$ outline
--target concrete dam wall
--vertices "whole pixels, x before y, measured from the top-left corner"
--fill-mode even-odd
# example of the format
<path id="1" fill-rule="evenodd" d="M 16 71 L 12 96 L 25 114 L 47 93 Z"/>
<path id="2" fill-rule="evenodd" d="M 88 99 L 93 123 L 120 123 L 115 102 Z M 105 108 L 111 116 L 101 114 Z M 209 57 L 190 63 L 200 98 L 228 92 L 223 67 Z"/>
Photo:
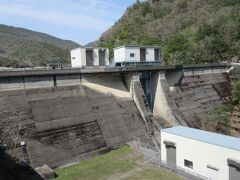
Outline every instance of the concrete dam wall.
<path id="1" fill-rule="evenodd" d="M 167 122 L 172 126 L 180 125 L 187 126 L 191 126 L 195 127 L 199 120 L 204 119 L 209 119 L 211 115 L 213 108 L 217 105 L 230 100 L 231 96 L 231 85 L 228 80 L 226 72 L 227 72 L 227 67 L 212 67 L 206 66 L 204 67 L 185 68 L 179 67 L 172 69 L 167 69 L 156 72 L 143 73 L 141 77 L 142 85 L 149 102 L 154 117 L 158 117 Z"/>
<path id="2" fill-rule="evenodd" d="M 25 117 L 22 123 L 22 127 L 20 131 L 21 139 L 26 141 L 28 155 L 31 164 L 35 167 L 47 164 L 52 167 L 54 167 L 70 163 L 77 162 L 81 159 L 123 146 L 126 142 L 130 141 L 135 137 L 143 137 L 146 133 L 143 120 L 141 115 L 127 90 L 124 85 L 119 74 L 109 75 L 104 74 L 95 76 L 87 76 L 83 78 L 81 84 L 79 78 L 79 85 L 69 86 L 50 87 L 29 89 L 24 89 L 1 91 L 0 95 L 1 99 L 5 99 L 9 103 L 23 113 Z"/>
<path id="3" fill-rule="evenodd" d="M 32 166 L 36 167 L 46 164 L 52 167 L 60 166 L 77 162 L 82 159 L 96 155 L 123 146 L 129 141 L 138 138 L 145 140 L 150 134 L 154 134 L 162 128 L 177 125 L 191 126 L 195 127 L 199 120 L 208 118 L 211 114 L 211 110 L 214 106 L 229 100 L 230 96 L 231 87 L 225 74 L 227 69 L 226 66 L 217 66 L 216 68 L 207 66 L 200 67 L 175 68 L 166 68 L 128 71 L 120 71 L 110 70 L 106 72 L 103 70 L 80 73 L 76 70 L 69 70 L 69 74 L 63 71 L 32 72 L 8 72 L 0 73 L 0 100 L 5 102 L 21 113 L 23 117 L 21 124 L 20 133 L 21 140 L 26 142 L 27 155 L 24 156 L 29 159 Z"/>
<path id="4" fill-rule="evenodd" d="M 206 74 L 191 76 L 186 76 L 184 77 L 180 86 L 177 86 L 172 89 L 172 98 L 176 105 L 176 110 L 181 114 L 185 121 L 189 126 L 197 127 L 198 121 L 210 118 L 214 107 L 230 100 L 231 96 L 231 85 L 227 78 L 226 74 L 222 74 L 210 74 L 206 75 Z"/>
<path id="5" fill-rule="evenodd" d="M 218 73 L 211 73 L 207 74 L 199 73 L 192 75 L 182 73 L 182 77 L 178 76 L 174 79 L 173 77 L 167 77 L 168 73 L 157 73 L 152 76 L 153 92 L 153 116 L 159 116 L 166 120 L 173 126 L 180 124 L 186 126 L 198 127 L 199 120 L 205 120 L 210 119 L 213 112 L 213 108 L 218 105 L 228 102 L 231 100 L 232 93 L 231 92 L 232 88 L 230 83 L 225 72 L 221 73 L 217 72 Z"/>

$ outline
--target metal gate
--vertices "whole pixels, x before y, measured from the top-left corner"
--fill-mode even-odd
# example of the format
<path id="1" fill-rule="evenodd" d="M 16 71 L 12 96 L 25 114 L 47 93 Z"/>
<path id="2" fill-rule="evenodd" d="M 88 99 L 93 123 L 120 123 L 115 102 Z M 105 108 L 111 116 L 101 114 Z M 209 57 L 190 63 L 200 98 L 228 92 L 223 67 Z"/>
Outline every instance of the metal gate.
<path id="1" fill-rule="evenodd" d="M 106 50 L 99 49 L 99 66 L 105 66 L 106 65 L 105 62 L 106 54 Z"/>
<path id="2" fill-rule="evenodd" d="M 166 145 L 167 157 L 167 163 L 171 164 L 176 165 L 176 147 Z"/>
<path id="3" fill-rule="evenodd" d="M 93 50 L 86 50 L 86 66 L 93 66 L 94 65 L 93 60 Z"/>

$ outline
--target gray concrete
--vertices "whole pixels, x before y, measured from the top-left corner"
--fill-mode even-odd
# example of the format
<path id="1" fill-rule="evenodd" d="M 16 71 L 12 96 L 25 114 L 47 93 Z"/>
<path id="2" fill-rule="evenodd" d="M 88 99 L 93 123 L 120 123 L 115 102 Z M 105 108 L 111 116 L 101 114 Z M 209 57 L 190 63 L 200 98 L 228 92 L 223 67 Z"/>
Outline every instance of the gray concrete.
<path id="1" fill-rule="evenodd" d="M 170 123 L 172 126 L 177 125 L 179 124 L 176 119 L 173 113 L 173 109 L 172 109 L 174 102 L 172 98 L 172 97 L 167 80 L 166 81 L 165 73 L 160 73 L 162 72 L 158 73 L 155 73 L 152 78 L 153 80 L 152 79 L 154 89 L 153 90 L 153 115 L 155 116 L 159 116 Z"/>
<path id="2" fill-rule="evenodd" d="M 59 86 L 73 85 L 77 85 L 80 84 L 80 74 L 75 74 L 71 75 L 56 75 L 56 85 Z"/>
<path id="3" fill-rule="evenodd" d="M 115 74 L 110 76 L 107 74 L 102 74 L 91 77 L 84 76 L 82 84 L 71 86 L 68 84 L 64 86 L 37 88 L 28 88 L 20 90 L 2 91 L 0 95 L 0 99 L 5 99 L 18 110 L 24 113 L 26 117 L 23 120 L 23 125 L 20 131 L 22 140 L 26 141 L 28 154 L 31 164 L 35 167 L 41 166 L 47 164 L 51 167 L 55 167 L 75 162 L 122 146 L 135 137 L 144 137 L 146 133 L 143 119 L 135 104 L 131 98 L 129 93 L 122 82 L 121 76 Z M 80 80 L 73 75 L 69 82 L 75 79 Z"/>
<path id="4" fill-rule="evenodd" d="M 129 74 L 124 74 L 122 77 L 124 83 L 130 93 L 131 98 L 132 98 L 136 105 L 142 117 L 145 122 L 145 129 L 149 132 L 147 133 L 152 133 L 155 129 L 158 133 L 160 128 L 166 128 L 170 126 L 169 122 L 159 116 L 153 116 L 153 114 L 151 110 L 151 107 L 148 101 L 141 83 L 140 80 L 140 73 L 133 73 Z M 146 87 L 151 89 L 153 87 Z"/>
<path id="5" fill-rule="evenodd" d="M 133 75 L 132 78 L 130 86 L 130 92 L 131 96 L 135 103 L 145 122 L 146 124 L 149 121 L 152 115 L 152 113 L 149 106 L 143 90 L 139 77 L 139 75 L 135 74 L 137 75 Z"/>
<path id="6" fill-rule="evenodd" d="M 4 99 L 19 111 L 23 113 L 24 117 L 21 130 L 21 138 L 27 142 L 27 150 L 31 164 L 35 167 L 47 164 L 51 167 L 54 167 L 75 162 L 107 151 L 122 146 L 135 137 L 146 139 L 146 135 L 155 128 L 159 128 L 181 124 L 196 127 L 199 119 L 206 119 L 215 105 L 220 104 L 229 99 L 230 86 L 224 73 L 227 65 L 197 65 L 178 67 L 171 66 L 165 67 L 126 67 L 112 68 L 58 70 L 52 71 L 36 71 L 0 72 L 0 99 Z M 146 95 L 150 95 L 150 100 L 148 103 Z"/>
<path id="7" fill-rule="evenodd" d="M 172 92 L 172 97 L 177 107 L 178 112 L 189 126 L 194 126 L 194 127 L 198 126 L 198 120 L 205 120 L 210 118 L 212 109 L 213 107 L 222 103 L 229 100 L 231 95 L 231 86 L 228 81 L 224 74 L 219 73 L 217 74 L 213 74 L 193 76 L 188 76 L 184 77 L 180 86 L 174 88 Z"/>
<path id="8" fill-rule="evenodd" d="M 104 68 L 96 68 L 74 69 L 50 70 L 43 70 L 9 71 L 0 71 L 0 90 L 22 89 L 27 88 L 25 89 L 36 88 L 49 87 L 71 85 L 76 85 L 89 80 L 87 79 L 91 79 L 96 82 L 100 79 L 96 76 L 103 77 L 107 77 L 106 74 L 110 76 L 121 75 L 120 77 L 125 77 L 134 73 L 145 73 L 143 72 L 151 73 L 164 72 L 170 86 L 176 85 L 181 83 L 182 75 L 187 76 L 203 74 L 216 73 L 222 73 L 227 71 L 228 65 L 224 64 L 218 64 L 216 65 L 200 65 L 178 66 L 165 66 L 143 67 L 126 67 Z"/>
<path id="9" fill-rule="evenodd" d="M 1 78 L 0 81 L 0 90 L 4 90 L 19 89 L 23 89 L 25 88 L 24 77 L 8 77 L 6 78 Z"/>
<path id="10" fill-rule="evenodd" d="M 33 76 L 31 77 L 24 77 L 24 86 L 26 89 L 30 88 L 45 87 L 53 87 L 54 85 L 53 76 Z"/>
<path id="11" fill-rule="evenodd" d="M 165 76 L 169 86 L 179 86 L 181 84 L 184 74 L 184 73 L 182 69 L 177 69 L 173 70 L 166 70 L 165 72 Z"/>
<path id="12" fill-rule="evenodd" d="M 191 75 L 194 75 L 194 72 L 196 71 L 207 69 L 211 69 L 213 70 L 218 68 L 217 73 L 227 71 L 227 69 L 231 67 L 231 65 L 225 64 L 202 64 L 200 65 L 182 65 L 184 66 L 179 65 L 173 66 L 174 65 L 154 66 L 147 66 L 143 67 L 139 66 L 125 67 L 104 67 L 106 68 L 93 67 L 81 69 L 66 69 L 46 70 L 19 70 L 19 69 L 12 71 L 11 70 L 7 71 L 0 71 L 0 77 L 11 77 L 32 76 L 37 76 L 56 75 L 77 74 L 87 74 L 106 73 L 110 73 L 117 72 L 117 73 L 124 72 L 128 72 L 126 73 L 133 72 L 142 72 L 147 71 L 147 72 L 151 71 L 154 72 L 163 70 L 178 69 L 182 69 L 185 71 L 191 72 Z"/>

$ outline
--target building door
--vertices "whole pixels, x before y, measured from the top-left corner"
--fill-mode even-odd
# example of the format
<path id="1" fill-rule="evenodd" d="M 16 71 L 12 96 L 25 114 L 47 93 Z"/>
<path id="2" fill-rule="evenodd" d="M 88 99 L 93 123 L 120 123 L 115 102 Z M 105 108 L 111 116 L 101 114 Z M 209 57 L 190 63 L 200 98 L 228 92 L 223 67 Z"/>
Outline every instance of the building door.
<path id="1" fill-rule="evenodd" d="M 105 66 L 106 50 L 99 49 L 99 66 Z"/>
<path id="2" fill-rule="evenodd" d="M 146 60 L 146 49 L 142 48 L 141 50 L 140 48 L 140 60 L 141 62 L 145 62 Z"/>
<path id="3" fill-rule="evenodd" d="M 233 165 L 229 165 L 229 180 L 239 180 L 240 176 L 240 168 Z"/>
<path id="4" fill-rule="evenodd" d="M 214 168 L 208 166 L 207 169 L 207 176 L 209 180 L 219 180 L 218 173 L 218 169 Z"/>
<path id="5" fill-rule="evenodd" d="M 93 60 L 93 50 L 86 50 L 86 66 L 93 66 L 94 65 Z"/>
<path id="6" fill-rule="evenodd" d="M 159 61 L 160 60 L 159 55 L 159 49 L 154 49 L 154 55 L 155 61 Z"/>
<path id="7" fill-rule="evenodd" d="M 167 157 L 167 163 L 171 164 L 176 165 L 176 147 L 168 145 L 166 145 Z"/>

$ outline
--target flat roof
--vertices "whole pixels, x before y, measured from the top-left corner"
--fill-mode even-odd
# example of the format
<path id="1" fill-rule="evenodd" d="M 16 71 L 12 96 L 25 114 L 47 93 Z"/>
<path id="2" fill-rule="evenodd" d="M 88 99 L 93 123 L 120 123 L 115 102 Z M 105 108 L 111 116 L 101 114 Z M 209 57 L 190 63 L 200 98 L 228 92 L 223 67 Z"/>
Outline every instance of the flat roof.
<path id="1" fill-rule="evenodd" d="M 71 49 L 71 51 L 79 49 L 109 49 L 105 47 L 79 47 L 77 48 Z"/>
<path id="2" fill-rule="evenodd" d="M 130 47 L 141 48 L 158 48 L 159 50 L 159 47 L 157 46 L 146 46 L 132 45 L 124 45 L 120 46 L 113 48 L 113 50 L 122 48 L 126 47 Z"/>
<path id="3" fill-rule="evenodd" d="M 176 126 L 174 127 L 160 130 L 163 132 L 164 132 L 180 136 L 207 143 L 222 147 L 231 149 L 235 150 L 240 151 L 240 138 L 224 135 L 206 131 L 201 130 L 187 127 L 181 126 Z"/>

